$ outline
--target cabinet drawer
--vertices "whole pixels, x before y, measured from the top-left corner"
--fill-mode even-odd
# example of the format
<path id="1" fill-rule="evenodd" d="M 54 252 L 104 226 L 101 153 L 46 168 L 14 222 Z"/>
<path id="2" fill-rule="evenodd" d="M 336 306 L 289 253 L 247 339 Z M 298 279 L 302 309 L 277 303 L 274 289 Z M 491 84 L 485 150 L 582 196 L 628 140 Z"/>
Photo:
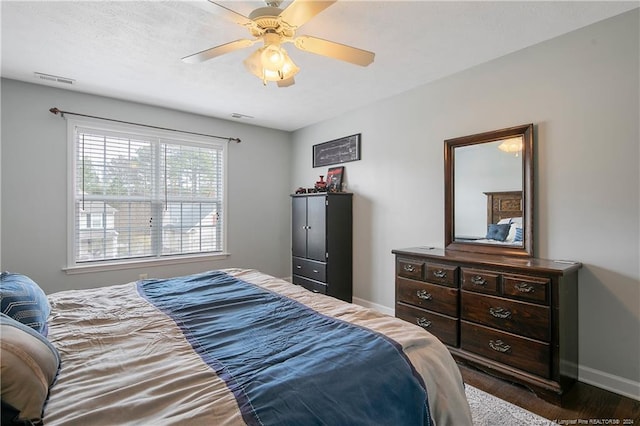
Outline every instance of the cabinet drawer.
<path id="1" fill-rule="evenodd" d="M 327 288 L 326 284 L 319 282 L 303 277 L 297 275 L 293 275 L 293 284 L 300 285 L 309 290 L 316 293 L 327 294 Z"/>
<path id="2" fill-rule="evenodd" d="M 396 317 L 420 326 L 434 335 L 445 344 L 456 347 L 458 346 L 458 323 L 457 319 L 414 307 L 401 303 L 397 303 L 395 313 Z"/>
<path id="3" fill-rule="evenodd" d="M 462 321 L 461 326 L 461 349 L 478 354 L 495 361 L 509 365 L 545 378 L 550 378 L 550 345 L 545 343 L 488 328 Z"/>
<path id="4" fill-rule="evenodd" d="M 292 263 L 293 261 L 293 274 L 298 275 L 318 281 L 322 282 L 326 282 L 326 263 L 320 262 L 294 257 Z"/>
<path id="5" fill-rule="evenodd" d="M 516 298 L 524 300 L 542 303 L 548 303 L 549 280 L 544 278 L 539 278 L 527 276 L 508 275 L 504 275 L 503 280 L 503 294 Z"/>
<path id="6" fill-rule="evenodd" d="M 462 280 L 461 287 L 466 290 L 473 291 L 495 294 L 499 294 L 499 284 L 501 275 L 497 273 L 477 269 L 461 268 L 462 276 Z"/>
<path id="7" fill-rule="evenodd" d="M 410 304 L 455 317 L 458 317 L 458 290 L 438 285 L 397 277 L 396 282 L 397 300 Z"/>
<path id="8" fill-rule="evenodd" d="M 434 264 L 429 263 L 426 267 L 426 279 L 427 281 L 444 285 L 451 287 L 458 287 L 457 277 L 458 267 L 454 266 Z"/>
<path id="9" fill-rule="evenodd" d="M 532 338 L 546 341 L 550 341 L 550 311 L 548 307 L 521 302 L 493 296 L 483 295 L 462 290 L 461 301 L 461 318 Z"/>
<path id="10" fill-rule="evenodd" d="M 425 263 L 423 261 L 408 259 L 398 259 L 397 268 L 397 275 L 418 280 L 422 280 L 424 275 L 423 275 Z"/>

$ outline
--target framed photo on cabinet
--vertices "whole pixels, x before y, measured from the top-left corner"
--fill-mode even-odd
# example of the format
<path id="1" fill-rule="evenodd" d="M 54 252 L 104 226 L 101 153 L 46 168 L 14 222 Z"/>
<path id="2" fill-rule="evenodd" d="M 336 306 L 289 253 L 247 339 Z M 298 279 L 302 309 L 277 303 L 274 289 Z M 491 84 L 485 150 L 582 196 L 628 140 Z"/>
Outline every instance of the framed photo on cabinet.
<path id="1" fill-rule="evenodd" d="M 344 166 L 336 167 L 329 168 L 326 181 L 327 183 L 327 192 L 342 192 L 342 183 L 344 171 Z"/>

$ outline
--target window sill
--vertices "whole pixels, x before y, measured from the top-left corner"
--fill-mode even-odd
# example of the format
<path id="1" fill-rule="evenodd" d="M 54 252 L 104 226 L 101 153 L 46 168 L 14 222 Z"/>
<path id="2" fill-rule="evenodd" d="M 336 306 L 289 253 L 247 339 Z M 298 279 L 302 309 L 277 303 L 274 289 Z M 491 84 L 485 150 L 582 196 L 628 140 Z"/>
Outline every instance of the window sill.
<path id="1" fill-rule="evenodd" d="M 68 275 L 109 271 L 140 268 L 142 267 L 165 266 L 179 264 L 206 262 L 213 260 L 219 260 L 228 258 L 229 253 L 218 253 L 216 254 L 209 254 L 182 256 L 167 257 L 148 259 L 134 259 L 125 261 L 109 262 L 102 262 L 90 264 L 81 264 L 62 268 Z"/>

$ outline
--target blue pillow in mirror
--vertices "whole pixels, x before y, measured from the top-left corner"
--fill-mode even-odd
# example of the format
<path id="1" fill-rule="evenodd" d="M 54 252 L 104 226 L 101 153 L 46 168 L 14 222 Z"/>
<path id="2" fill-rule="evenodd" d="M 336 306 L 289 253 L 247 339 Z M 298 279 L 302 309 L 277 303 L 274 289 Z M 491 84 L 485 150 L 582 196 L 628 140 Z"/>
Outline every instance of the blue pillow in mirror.
<path id="1" fill-rule="evenodd" d="M 35 282 L 25 275 L 7 272 L 0 273 L 0 312 L 33 329 L 45 336 L 47 335 L 47 319 L 50 313 L 50 304 L 44 292 Z"/>
<path id="2" fill-rule="evenodd" d="M 523 229 L 522 227 L 518 227 L 517 229 L 516 227 L 516 234 L 515 232 L 514 242 L 523 242 Z"/>
<path id="3" fill-rule="evenodd" d="M 486 236 L 486 238 L 498 241 L 505 241 L 510 229 L 511 225 L 507 223 L 508 224 L 489 224 Z"/>

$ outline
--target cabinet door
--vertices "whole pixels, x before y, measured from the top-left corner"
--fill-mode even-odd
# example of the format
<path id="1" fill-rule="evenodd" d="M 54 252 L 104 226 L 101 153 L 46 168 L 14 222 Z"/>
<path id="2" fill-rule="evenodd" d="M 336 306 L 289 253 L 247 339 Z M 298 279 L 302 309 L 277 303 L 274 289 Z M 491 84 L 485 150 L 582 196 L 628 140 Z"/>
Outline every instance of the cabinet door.
<path id="1" fill-rule="evenodd" d="M 298 257 L 306 257 L 307 237 L 307 197 L 292 197 L 292 255 Z"/>
<path id="2" fill-rule="evenodd" d="M 326 197 L 313 196 L 307 198 L 307 258 L 323 262 L 326 261 Z"/>

